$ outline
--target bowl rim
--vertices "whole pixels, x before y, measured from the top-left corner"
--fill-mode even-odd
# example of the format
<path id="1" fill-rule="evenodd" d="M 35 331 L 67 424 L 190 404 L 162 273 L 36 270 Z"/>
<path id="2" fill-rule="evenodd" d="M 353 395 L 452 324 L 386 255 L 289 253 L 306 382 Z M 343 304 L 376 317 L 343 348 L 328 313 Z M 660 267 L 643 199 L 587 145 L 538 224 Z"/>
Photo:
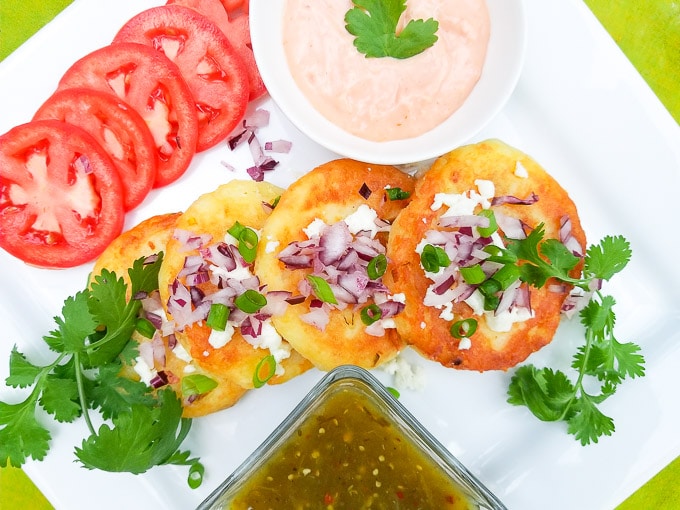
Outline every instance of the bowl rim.
<path id="1" fill-rule="evenodd" d="M 220 510 L 247 480 L 248 476 L 257 470 L 267 459 L 268 455 L 282 445 L 307 418 L 333 393 L 349 386 L 363 394 L 367 398 L 388 417 L 415 446 L 431 458 L 459 488 L 482 510 L 506 510 L 504 504 L 470 471 L 434 437 L 382 383 L 366 369 L 352 365 L 341 365 L 327 372 L 302 399 L 289 414 L 240 466 L 235 469 L 201 504 L 196 510 Z"/>
<path id="2" fill-rule="evenodd" d="M 380 142 L 366 140 L 351 134 L 336 126 L 315 109 L 297 86 L 287 66 L 283 45 L 271 45 L 272 41 L 281 39 L 281 18 L 286 0 L 252 0 L 249 11 L 252 48 L 263 80 L 273 102 L 296 128 L 316 143 L 341 156 L 376 164 L 405 164 L 422 162 L 438 157 L 469 141 L 483 129 L 503 108 L 512 95 L 521 75 L 525 57 L 527 42 L 526 14 L 524 0 L 486 0 L 491 22 L 490 40 L 482 75 L 463 105 L 437 127 L 417 137 Z"/>

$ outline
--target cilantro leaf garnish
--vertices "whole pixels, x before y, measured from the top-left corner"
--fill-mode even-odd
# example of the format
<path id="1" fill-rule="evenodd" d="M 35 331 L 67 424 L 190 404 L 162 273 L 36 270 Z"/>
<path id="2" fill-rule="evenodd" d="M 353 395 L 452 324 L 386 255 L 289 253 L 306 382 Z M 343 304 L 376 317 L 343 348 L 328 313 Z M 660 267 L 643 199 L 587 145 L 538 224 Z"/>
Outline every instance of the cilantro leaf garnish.
<path id="1" fill-rule="evenodd" d="M 54 318 L 56 328 L 42 338 L 57 355 L 52 362 L 44 366 L 35 365 L 14 346 L 10 356 L 10 371 L 6 384 L 16 388 L 31 388 L 30 394 L 21 402 L 12 404 L 0 402 L 0 466 L 21 466 L 29 459 L 42 460 L 48 452 L 52 433 L 37 418 L 38 406 L 59 422 L 71 422 L 82 415 L 91 434 L 76 451 L 77 458 L 88 468 L 141 473 L 156 465 L 169 463 L 189 466 L 188 484 L 193 488 L 200 486 L 204 469 L 199 460 L 178 449 L 191 428 L 191 421 L 182 417 L 182 406 L 174 392 L 167 387 L 156 394 L 145 384 L 120 376 L 124 362 L 129 362 L 136 351 L 136 342 L 131 339 L 142 303 L 133 296 L 156 291 L 158 286 L 158 273 L 162 259 L 162 253 L 155 262 L 147 263 L 141 258 L 129 269 L 130 285 L 110 271 L 103 270 L 90 286 L 65 300 L 59 317 Z M 105 422 L 96 432 L 89 415 L 92 410 L 99 410 Z"/>
<path id="2" fill-rule="evenodd" d="M 518 261 L 522 281 L 540 288 L 551 278 L 583 289 L 590 300 L 578 313 L 585 330 L 585 344 L 578 348 L 573 357 L 571 366 L 576 372 L 576 379 L 574 383 L 564 372 L 546 367 L 541 369 L 530 364 L 519 367 L 513 375 L 508 390 L 508 402 L 515 405 L 526 405 L 537 418 L 546 421 L 566 421 L 567 431 L 584 445 L 599 441 L 600 437 L 613 434 L 615 428 L 613 419 L 600 411 L 598 405 L 614 394 L 617 388 L 625 379 L 644 376 L 644 358 L 640 353 L 640 347 L 632 342 L 619 342 L 614 334 L 615 318 L 613 297 L 603 294 L 600 289 L 601 281 L 607 281 L 626 266 L 631 257 L 630 244 L 621 236 L 603 238 L 600 243 L 589 247 L 583 259 L 584 266 L 580 277 L 573 277 L 569 274 L 581 259 L 567 250 L 559 241 L 552 239 L 544 240 L 544 228 L 541 224 L 524 239 L 510 242 L 507 249 Z"/>
<path id="3" fill-rule="evenodd" d="M 438 21 L 432 18 L 425 20 L 410 20 L 398 34 L 397 27 L 401 15 L 406 9 L 406 0 L 352 0 L 355 7 L 349 10 L 345 16 L 346 30 L 355 37 L 354 44 L 358 51 L 369 57 L 391 57 L 401 59 L 409 58 L 422 52 L 433 45 L 437 40 Z"/>
<path id="4" fill-rule="evenodd" d="M 98 431 L 82 442 L 81 448 L 76 448 L 76 455 L 87 469 L 99 469 L 111 472 L 129 472 L 135 474 L 143 473 L 154 466 L 166 464 L 179 464 L 192 466 L 198 463 L 198 459 L 191 459 L 177 451 L 191 427 L 191 420 L 182 418 L 182 409 L 180 401 L 171 389 L 164 389 L 158 392 L 157 405 L 151 407 L 134 403 L 130 409 L 117 415 L 113 420 L 114 428 L 104 423 Z M 110 455 L 113 450 L 117 455 Z"/>

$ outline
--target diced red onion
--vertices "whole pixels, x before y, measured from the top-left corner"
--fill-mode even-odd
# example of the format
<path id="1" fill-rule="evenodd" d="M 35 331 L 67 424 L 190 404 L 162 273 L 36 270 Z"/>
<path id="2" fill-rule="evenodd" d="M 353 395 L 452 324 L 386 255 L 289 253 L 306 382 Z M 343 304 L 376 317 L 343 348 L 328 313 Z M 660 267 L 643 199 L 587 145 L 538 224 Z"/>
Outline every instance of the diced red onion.
<path id="1" fill-rule="evenodd" d="M 322 331 L 324 331 L 330 319 L 328 311 L 323 307 L 319 307 L 315 308 L 310 308 L 310 312 L 301 315 L 300 318 L 302 321 L 311 325 Z"/>
<path id="2" fill-rule="evenodd" d="M 220 164 L 223 166 L 229 170 L 229 171 L 234 172 L 236 171 L 236 168 L 234 166 L 227 162 L 221 159 Z"/>
<path id="3" fill-rule="evenodd" d="M 514 196 L 508 195 L 498 196 L 493 198 L 490 205 L 495 206 L 507 204 L 516 205 L 531 205 L 537 202 L 539 198 L 534 192 L 530 192 L 532 193 L 526 198 L 522 199 Z"/>
<path id="4" fill-rule="evenodd" d="M 363 197 L 366 201 L 371 196 L 372 192 L 371 190 L 366 183 L 363 183 L 359 190 L 359 195 Z"/>
<path id="5" fill-rule="evenodd" d="M 150 379 L 150 386 L 155 389 L 160 388 L 168 384 L 168 377 L 164 371 L 159 371 Z"/>
<path id="6" fill-rule="evenodd" d="M 518 240 L 527 238 L 522 221 L 516 218 L 505 214 L 499 211 L 495 211 L 495 215 L 496 221 L 500 229 L 508 239 L 514 239 Z"/>
<path id="7" fill-rule="evenodd" d="M 289 153 L 292 147 L 292 142 L 285 140 L 277 140 L 265 142 L 265 150 L 278 153 Z"/>
<path id="8" fill-rule="evenodd" d="M 471 227 L 488 228 L 491 220 L 487 217 L 478 215 L 453 215 L 451 216 L 443 216 L 439 218 L 439 225 L 445 227 Z"/>
<path id="9" fill-rule="evenodd" d="M 565 215 L 560 219 L 559 239 L 572 254 L 578 257 L 583 257 L 583 248 L 578 241 L 572 234 L 572 223 L 570 218 Z"/>
<path id="10" fill-rule="evenodd" d="M 253 128 L 257 129 L 268 126 L 270 119 L 270 113 L 267 109 L 259 108 L 253 111 L 245 116 L 243 123 L 244 128 Z"/>
<path id="11" fill-rule="evenodd" d="M 250 135 L 251 135 L 252 131 L 248 129 L 245 129 L 240 132 L 234 135 L 228 139 L 228 145 L 232 151 L 239 145 L 243 142 L 249 139 Z"/>

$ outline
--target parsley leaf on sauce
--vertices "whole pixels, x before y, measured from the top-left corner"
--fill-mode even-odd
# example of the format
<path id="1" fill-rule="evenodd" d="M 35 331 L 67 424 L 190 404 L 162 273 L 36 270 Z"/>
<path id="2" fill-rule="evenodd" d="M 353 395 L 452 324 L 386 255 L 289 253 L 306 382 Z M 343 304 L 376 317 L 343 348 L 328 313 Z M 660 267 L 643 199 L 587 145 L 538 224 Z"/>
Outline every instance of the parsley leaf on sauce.
<path id="1" fill-rule="evenodd" d="M 438 22 L 432 18 L 425 20 L 410 20 L 398 34 L 397 27 L 401 15 L 406 9 L 406 0 L 352 0 L 355 7 L 349 10 L 345 16 L 346 30 L 355 37 L 354 44 L 358 51 L 369 57 L 391 57 L 401 59 L 409 58 L 422 52 L 433 45 L 439 38 L 435 35 L 439 26 Z"/>

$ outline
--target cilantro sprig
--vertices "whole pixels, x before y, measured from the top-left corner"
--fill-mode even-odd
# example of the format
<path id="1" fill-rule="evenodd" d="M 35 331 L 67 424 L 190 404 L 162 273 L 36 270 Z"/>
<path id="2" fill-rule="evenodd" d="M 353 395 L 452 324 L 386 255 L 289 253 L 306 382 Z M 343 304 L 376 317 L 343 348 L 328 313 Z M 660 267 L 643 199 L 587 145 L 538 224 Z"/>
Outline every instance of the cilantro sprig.
<path id="1" fill-rule="evenodd" d="M 519 266 L 522 281 L 541 288 L 550 278 L 582 288 L 590 298 L 587 304 L 579 311 L 580 321 L 585 329 L 585 343 L 578 348 L 570 366 L 575 372 L 575 381 L 564 372 L 547 367 L 538 368 L 531 364 L 519 367 L 513 375 L 508 390 L 508 402 L 515 405 L 525 405 L 539 419 L 545 421 L 563 421 L 567 423 L 567 431 L 584 445 L 599 441 L 600 437 L 613 434 L 615 427 L 613 419 L 602 412 L 597 406 L 615 393 L 617 388 L 625 379 L 644 376 L 644 360 L 639 346 L 631 342 L 620 342 L 614 335 L 615 318 L 614 298 L 601 292 L 599 283 L 609 280 L 626 266 L 632 255 L 628 241 L 623 236 L 606 236 L 598 244 L 589 247 L 583 259 L 584 265 L 580 277 L 576 278 L 569 275 L 582 258 L 573 254 L 558 240 L 544 238 L 544 228 L 541 224 L 524 239 L 510 242 L 505 255 L 522 262 Z"/>
<path id="2" fill-rule="evenodd" d="M 45 366 L 34 365 L 15 345 L 11 352 L 6 384 L 17 389 L 31 389 L 23 401 L 12 404 L 0 401 L 0 466 L 21 466 L 30 458 L 41 461 L 50 449 L 51 431 L 38 419 L 38 406 L 59 422 L 72 422 L 82 415 L 91 434 L 74 453 L 85 468 L 142 473 L 156 465 L 172 464 L 189 466 L 188 484 L 197 488 L 202 482 L 203 468 L 199 460 L 178 449 L 192 426 L 191 421 L 182 417 L 182 406 L 174 392 L 168 388 L 155 393 L 145 384 L 120 376 L 124 363 L 136 357 L 136 342 L 131 340 L 141 306 L 141 300 L 126 297 L 149 293 L 158 289 L 158 273 L 162 259 L 162 253 L 155 262 L 145 263 L 144 259 L 137 259 L 129 270 L 130 293 L 124 279 L 107 270 L 102 270 L 89 287 L 65 299 L 60 317 L 55 317 L 56 328 L 42 338 L 57 357 Z M 105 422 L 96 431 L 90 417 L 91 410 L 97 410 Z"/>
<path id="3" fill-rule="evenodd" d="M 402 14 L 406 9 L 406 0 L 353 0 L 354 7 L 347 12 L 345 16 L 346 30 L 355 37 L 354 44 L 358 51 L 371 58 L 388 57 L 403 59 L 417 55 L 433 45 L 439 38 L 435 35 L 439 26 L 438 22 L 432 18 L 415 20 L 410 20 L 398 34 L 397 25 Z"/>

